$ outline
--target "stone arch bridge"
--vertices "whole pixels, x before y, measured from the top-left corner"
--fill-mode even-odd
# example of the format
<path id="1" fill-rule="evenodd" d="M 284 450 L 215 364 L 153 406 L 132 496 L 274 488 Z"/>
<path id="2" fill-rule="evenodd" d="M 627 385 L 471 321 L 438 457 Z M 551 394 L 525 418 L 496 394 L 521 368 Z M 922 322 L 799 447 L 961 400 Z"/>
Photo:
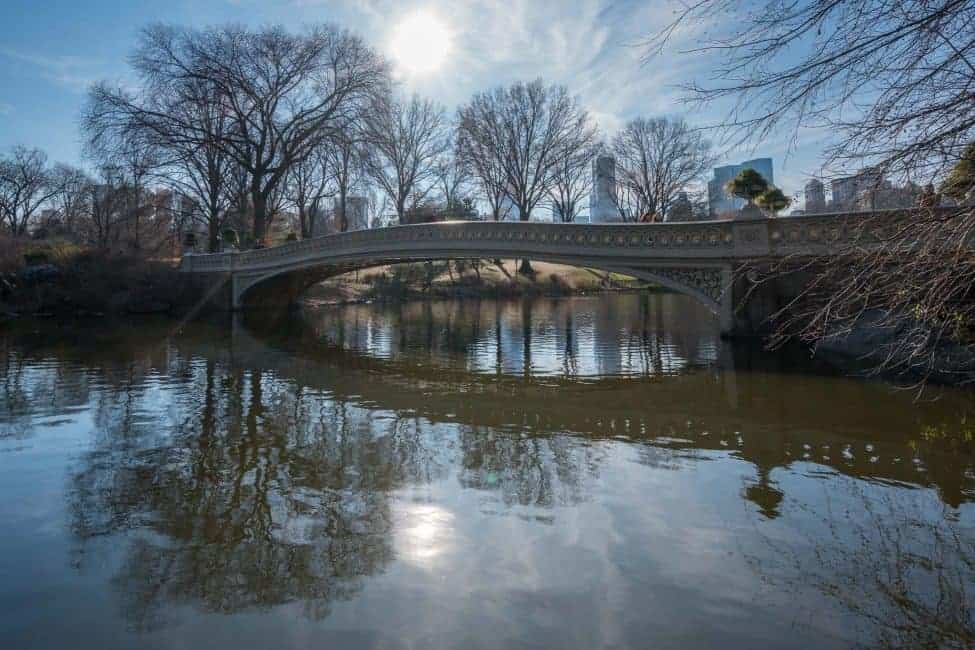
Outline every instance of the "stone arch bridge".
<path id="1" fill-rule="evenodd" d="M 863 239 L 864 235 L 890 226 L 905 214 L 870 212 L 754 220 L 647 224 L 560 224 L 529 222 L 453 222 L 400 226 L 349 232 L 292 242 L 276 247 L 239 252 L 184 255 L 180 271 L 206 279 L 219 306 L 232 310 L 277 306 L 295 301 L 302 291 L 328 277 L 374 266 L 424 260 L 523 258 L 619 273 L 656 283 L 699 300 L 717 316 L 723 335 L 744 335 L 760 333 L 770 317 L 799 291 L 784 280 L 762 284 L 758 292 L 740 271 L 745 265 L 838 252 Z"/>

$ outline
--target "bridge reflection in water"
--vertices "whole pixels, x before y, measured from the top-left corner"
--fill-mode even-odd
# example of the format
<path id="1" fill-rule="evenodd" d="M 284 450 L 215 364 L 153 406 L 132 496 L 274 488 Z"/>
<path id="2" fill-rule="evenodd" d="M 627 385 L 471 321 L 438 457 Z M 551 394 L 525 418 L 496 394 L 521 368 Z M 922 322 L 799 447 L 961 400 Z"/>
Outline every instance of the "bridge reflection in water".
<path id="1" fill-rule="evenodd" d="M 146 645 L 166 639 L 186 645 L 308 645 L 462 645 L 473 634 L 501 642 L 586 647 L 679 637 L 685 645 L 766 643 L 780 647 L 848 646 L 852 643 L 964 644 L 971 640 L 972 501 L 975 496 L 975 456 L 965 424 L 971 402 L 962 393 L 924 402 L 879 383 L 848 379 L 799 359 L 721 340 L 713 316 L 678 295 L 623 295 L 588 299 L 425 303 L 399 307 L 355 306 L 312 312 L 297 320 L 241 319 L 192 325 L 169 338 L 169 323 L 74 335 L 53 331 L 5 337 L 5 378 L 0 406 L 0 517 L 21 534 L 0 539 L 1 592 L 28 594 L 0 617 L 0 627 L 17 648 L 41 625 L 49 641 L 84 646 L 70 630 L 95 619 L 103 633 L 91 636 L 92 647 Z M 65 611 L 44 595 L 61 591 L 78 603 Z M 70 571 L 38 574 L 30 566 L 64 566 L 69 551 Z M 17 505 L 29 501 L 45 513 L 45 521 Z"/>
<path id="2" fill-rule="evenodd" d="M 708 310 L 675 294 L 645 294 L 605 300 L 601 297 L 512 301 L 451 301 L 415 302 L 381 308 L 371 305 L 349 305 L 337 310 L 323 309 L 315 313 L 313 326 L 322 342 L 373 357 L 409 363 L 433 364 L 476 373 L 513 374 L 535 379 L 550 377 L 575 378 L 675 374 L 690 368 L 712 366 L 718 362 L 722 347 L 715 335 L 715 318 Z"/>

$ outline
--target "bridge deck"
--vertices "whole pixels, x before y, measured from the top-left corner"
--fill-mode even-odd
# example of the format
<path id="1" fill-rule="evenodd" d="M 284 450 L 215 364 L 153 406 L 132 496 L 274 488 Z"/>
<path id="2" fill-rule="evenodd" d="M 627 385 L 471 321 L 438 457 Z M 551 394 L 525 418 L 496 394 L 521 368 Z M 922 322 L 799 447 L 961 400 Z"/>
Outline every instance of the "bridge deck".
<path id="1" fill-rule="evenodd" d="M 882 240 L 884 227 L 892 227 L 898 217 L 906 216 L 904 211 L 878 211 L 742 221 L 717 221 L 647 224 L 557 224 L 532 222 L 451 222 L 398 226 L 349 232 L 312 238 L 265 249 L 185 256 L 181 271 L 203 273 L 268 269 L 300 260 L 342 258 L 352 255 L 378 255 L 385 258 L 428 251 L 433 256 L 531 256 L 614 259 L 626 262 L 656 260 L 727 260 L 800 254 L 821 254 L 868 235 Z"/>

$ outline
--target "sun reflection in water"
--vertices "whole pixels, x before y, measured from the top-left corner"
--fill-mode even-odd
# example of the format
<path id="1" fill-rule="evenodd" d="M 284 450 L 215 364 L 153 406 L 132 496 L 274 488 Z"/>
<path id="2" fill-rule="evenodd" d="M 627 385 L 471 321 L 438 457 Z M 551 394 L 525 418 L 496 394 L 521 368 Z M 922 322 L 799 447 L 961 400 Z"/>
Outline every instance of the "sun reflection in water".
<path id="1" fill-rule="evenodd" d="M 441 507 L 425 504 L 421 505 L 411 504 L 404 509 L 397 527 L 397 542 L 398 554 L 401 559 L 420 565 L 428 566 L 450 546 L 453 535 L 453 514 Z"/>

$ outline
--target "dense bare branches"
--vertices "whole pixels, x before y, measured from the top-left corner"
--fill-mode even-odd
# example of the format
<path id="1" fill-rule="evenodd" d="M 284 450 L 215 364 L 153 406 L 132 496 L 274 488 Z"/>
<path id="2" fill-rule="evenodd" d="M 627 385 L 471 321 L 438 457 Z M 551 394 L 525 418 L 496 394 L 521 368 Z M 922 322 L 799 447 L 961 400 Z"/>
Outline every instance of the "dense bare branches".
<path id="1" fill-rule="evenodd" d="M 255 241 L 263 241 L 269 217 L 268 204 L 292 165 L 304 160 L 320 143 L 346 129 L 387 82 L 386 67 L 381 58 L 354 35 L 330 25 L 316 26 L 296 35 L 276 26 L 253 31 L 235 25 L 201 31 L 158 25 L 147 29 L 131 62 L 140 79 L 140 90 L 135 94 L 103 85 L 94 87 L 83 123 L 93 140 L 118 131 L 136 131 L 166 150 L 193 151 L 210 144 L 247 172 Z M 218 131 L 212 121 L 197 119 L 200 112 L 220 120 Z M 195 110 L 178 110 L 186 106 L 196 106 Z"/>
<path id="2" fill-rule="evenodd" d="M 493 184 L 503 179 L 501 190 L 517 209 L 521 220 L 528 221 L 534 209 L 553 187 L 556 166 L 567 156 L 574 157 L 592 146 L 595 140 L 595 128 L 588 114 L 563 86 L 544 86 L 540 79 L 529 83 L 516 83 L 507 88 L 499 87 L 492 91 L 475 95 L 470 103 L 459 110 L 459 143 L 465 160 L 484 159 L 475 169 L 488 190 L 494 190 Z"/>
<path id="3" fill-rule="evenodd" d="M 936 177 L 955 162 L 975 134 L 975 4 L 967 0 L 770 0 L 757 4 L 743 0 L 698 0 L 681 12 L 675 21 L 648 41 L 647 55 L 652 57 L 684 31 L 688 39 L 702 38 L 688 52 L 706 56 L 713 70 L 713 80 L 688 84 L 689 98 L 703 103 L 727 98 L 733 101 L 727 121 L 736 140 L 756 143 L 785 129 L 795 138 L 801 128 L 819 128 L 837 137 L 826 155 L 826 163 L 860 162 L 866 158 L 888 172 Z M 707 33 L 699 34 L 698 25 L 706 25 Z"/>
<path id="4" fill-rule="evenodd" d="M 436 164 L 434 171 L 437 182 L 437 189 L 447 209 L 460 205 L 463 200 L 468 198 L 473 184 L 473 178 L 470 167 L 463 158 L 456 156 L 456 146 L 454 150 L 446 149 Z"/>
<path id="5" fill-rule="evenodd" d="M 69 235 L 78 233 L 80 222 L 84 219 L 87 209 L 85 197 L 88 187 L 95 183 L 84 170 L 67 164 L 60 163 L 55 165 L 51 172 L 52 182 L 56 192 L 51 198 L 52 205 L 58 214 L 61 229 Z"/>
<path id="6" fill-rule="evenodd" d="M 47 164 L 47 155 L 38 149 L 31 149 L 21 146 L 15 146 L 9 155 L 0 159 L 0 224 L 9 229 L 12 234 L 21 236 L 27 233 L 28 225 L 43 204 L 58 193 Z"/>
<path id="7" fill-rule="evenodd" d="M 490 218 L 495 221 L 506 220 L 510 211 L 510 205 L 506 200 L 507 178 L 502 160 L 492 149 L 493 139 L 482 133 L 482 129 L 488 125 L 490 121 L 477 121 L 469 114 L 467 122 L 461 121 L 457 131 L 457 141 L 455 145 L 455 158 L 471 170 L 477 184 L 480 198 L 487 204 Z"/>
<path id="8" fill-rule="evenodd" d="M 940 381 L 969 382 L 975 375 L 975 328 L 975 261 L 969 245 L 975 235 L 975 213 L 965 208 L 908 210 L 895 217 L 887 212 L 846 227 L 850 243 L 839 247 L 831 258 L 791 257 L 751 275 L 759 284 L 791 276 L 801 280 L 802 292 L 772 317 L 778 326 L 771 343 L 779 344 L 796 337 L 814 346 L 829 345 L 853 335 L 873 370 L 910 377 L 921 384 L 932 377 Z"/>
<path id="9" fill-rule="evenodd" d="M 716 159 L 709 143 L 699 131 L 691 129 L 683 119 L 639 117 L 627 123 L 613 139 L 612 150 L 615 156 L 618 193 L 617 204 L 622 218 L 627 221 L 635 221 L 648 214 L 658 218 L 665 218 L 670 207 L 679 192 L 702 178 Z"/>
<path id="10" fill-rule="evenodd" d="M 324 212 L 323 202 L 331 193 L 332 176 L 331 167 L 323 149 L 318 149 L 301 161 L 291 166 L 286 177 L 286 196 L 297 211 L 301 238 L 310 237 L 315 230 L 315 224 Z"/>
<path id="11" fill-rule="evenodd" d="M 570 148 L 557 156 L 551 172 L 551 184 L 548 193 L 552 203 L 554 218 L 564 223 L 573 223 L 578 216 L 583 202 L 590 194 L 593 188 L 592 162 L 595 158 L 598 149 L 594 130 L 586 133 L 589 141 L 585 143 L 572 142 Z"/>
<path id="12" fill-rule="evenodd" d="M 325 144 L 325 154 L 336 201 L 335 205 L 339 230 L 344 231 L 348 229 L 348 198 L 351 192 L 361 181 L 365 173 L 364 163 L 366 150 L 369 145 L 363 140 L 361 129 L 353 127 L 333 137 Z"/>
<path id="13" fill-rule="evenodd" d="M 438 160 L 449 146 L 444 109 L 433 102 L 414 95 L 405 100 L 390 95 L 377 99 L 365 120 L 365 133 L 364 164 L 369 175 L 388 196 L 401 222 L 407 210 L 419 204 L 434 187 Z"/>

